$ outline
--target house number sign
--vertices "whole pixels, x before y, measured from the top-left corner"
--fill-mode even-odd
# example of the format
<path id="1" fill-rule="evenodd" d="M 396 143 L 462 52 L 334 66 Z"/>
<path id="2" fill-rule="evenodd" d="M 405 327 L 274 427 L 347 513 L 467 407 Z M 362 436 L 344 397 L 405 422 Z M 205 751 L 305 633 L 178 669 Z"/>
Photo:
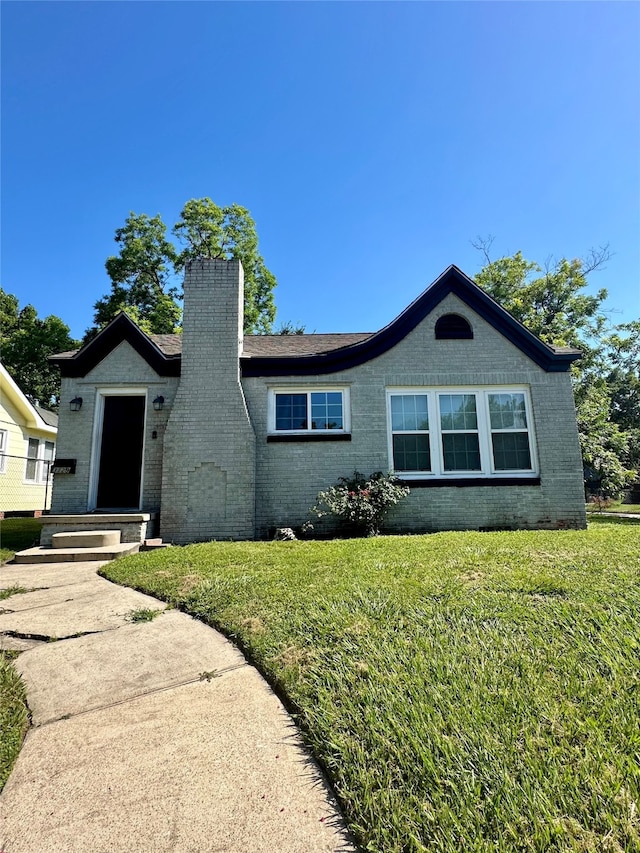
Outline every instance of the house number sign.
<path id="1" fill-rule="evenodd" d="M 53 464 L 51 471 L 52 474 L 75 474 L 76 470 L 76 459 L 56 459 Z"/>

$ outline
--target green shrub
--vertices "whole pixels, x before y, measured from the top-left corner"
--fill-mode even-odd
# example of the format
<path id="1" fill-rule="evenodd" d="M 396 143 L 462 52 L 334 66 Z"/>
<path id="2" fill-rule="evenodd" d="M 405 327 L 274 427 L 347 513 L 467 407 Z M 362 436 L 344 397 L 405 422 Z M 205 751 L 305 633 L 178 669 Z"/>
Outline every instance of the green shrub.
<path id="1" fill-rule="evenodd" d="M 409 488 L 401 484 L 399 480 L 392 475 L 381 472 L 375 472 L 367 479 L 356 470 L 350 478 L 343 477 L 339 479 L 337 484 L 324 491 L 318 493 L 316 503 L 312 510 L 318 518 L 334 516 L 342 523 L 361 535 L 373 536 L 378 534 L 384 517 L 392 506 L 396 504 L 409 493 Z"/>

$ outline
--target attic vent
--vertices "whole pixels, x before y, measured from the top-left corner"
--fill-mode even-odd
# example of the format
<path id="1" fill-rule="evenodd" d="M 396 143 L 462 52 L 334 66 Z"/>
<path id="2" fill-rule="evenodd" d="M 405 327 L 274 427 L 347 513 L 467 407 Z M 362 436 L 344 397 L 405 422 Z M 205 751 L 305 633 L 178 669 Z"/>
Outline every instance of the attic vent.
<path id="1" fill-rule="evenodd" d="M 435 326 L 435 337 L 440 340 L 449 339 L 473 339 L 473 331 L 468 321 L 464 318 L 455 314 L 447 314 L 438 319 Z"/>

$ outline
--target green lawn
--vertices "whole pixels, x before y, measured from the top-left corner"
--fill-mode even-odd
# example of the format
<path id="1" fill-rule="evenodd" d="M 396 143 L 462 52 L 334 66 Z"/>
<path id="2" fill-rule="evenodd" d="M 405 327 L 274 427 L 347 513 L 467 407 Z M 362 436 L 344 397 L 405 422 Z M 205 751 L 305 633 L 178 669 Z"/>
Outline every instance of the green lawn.
<path id="1" fill-rule="evenodd" d="M 640 504 L 625 504 L 618 501 L 608 502 L 601 506 L 597 503 L 588 503 L 586 506 L 587 512 L 599 513 L 600 512 L 609 512 L 629 514 L 640 514 Z"/>
<path id="2" fill-rule="evenodd" d="M 4 563 L 13 558 L 15 552 L 31 547 L 39 542 L 41 527 L 40 519 L 29 517 L 17 517 L 0 520 L 0 564 Z"/>
<path id="3" fill-rule="evenodd" d="M 476 533 L 472 532 L 322 542 L 210 543 L 138 555 L 110 563 L 101 570 L 110 579 L 142 589 L 221 629 L 245 649 L 294 712 L 314 752 L 332 780 L 349 823 L 364 850 L 391 853 L 495 851 L 640 851 L 640 684 L 640 525 L 597 519 L 587 531 Z"/>

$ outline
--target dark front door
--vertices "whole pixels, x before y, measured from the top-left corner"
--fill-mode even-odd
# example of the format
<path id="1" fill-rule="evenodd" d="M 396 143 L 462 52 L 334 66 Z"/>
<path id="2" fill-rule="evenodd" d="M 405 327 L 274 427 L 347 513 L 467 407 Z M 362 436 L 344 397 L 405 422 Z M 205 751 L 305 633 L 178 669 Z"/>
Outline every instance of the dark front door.
<path id="1" fill-rule="evenodd" d="M 96 507 L 100 509 L 138 509 L 140 505 L 145 398 L 141 396 L 105 396 L 104 401 L 104 411 Z"/>

